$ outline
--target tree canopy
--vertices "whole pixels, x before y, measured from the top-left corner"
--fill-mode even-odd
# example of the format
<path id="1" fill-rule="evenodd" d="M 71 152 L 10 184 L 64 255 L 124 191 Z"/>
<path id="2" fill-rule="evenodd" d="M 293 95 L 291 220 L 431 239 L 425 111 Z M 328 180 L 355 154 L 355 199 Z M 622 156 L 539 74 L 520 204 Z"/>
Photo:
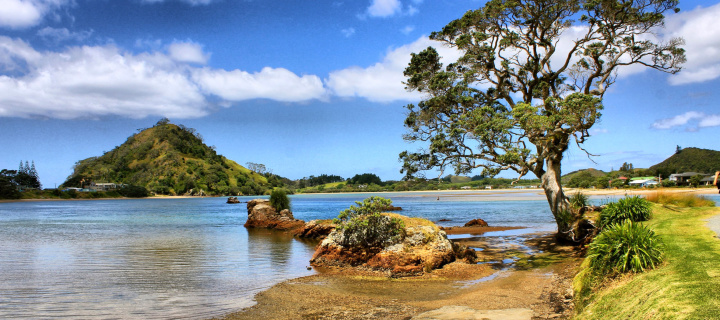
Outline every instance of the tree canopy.
<path id="1" fill-rule="evenodd" d="M 436 168 L 442 171 L 452 169 L 457 174 L 465 174 L 482 167 L 484 175 L 492 176 L 503 170 L 514 170 L 520 178 L 530 171 L 540 178 L 561 233 L 570 227 L 559 218 L 570 208 L 560 185 L 560 164 L 564 153 L 573 141 L 582 149 L 582 143 L 590 136 L 589 130 L 599 119 L 603 108 L 602 99 L 608 87 L 614 83 L 619 69 L 629 65 L 640 65 L 671 73 L 677 72 L 685 59 L 682 39 L 672 39 L 666 42 L 654 40 L 651 33 L 663 25 L 665 11 L 676 10 L 677 1 L 667 0 L 491 0 L 483 8 L 469 11 L 461 18 L 451 22 L 440 31 L 431 33 L 430 38 L 460 51 L 461 58 L 444 66 L 437 51 L 432 47 L 412 55 L 410 64 L 405 70 L 407 89 L 425 93 L 425 99 L 418 103 L 407 105 L 408 115 L 405 122 L 408 132 L 404 138 L 411 142 L 421 141 L 429 143 L 428 149 L 400 154 L 407 179 L 421 171 Z"/>

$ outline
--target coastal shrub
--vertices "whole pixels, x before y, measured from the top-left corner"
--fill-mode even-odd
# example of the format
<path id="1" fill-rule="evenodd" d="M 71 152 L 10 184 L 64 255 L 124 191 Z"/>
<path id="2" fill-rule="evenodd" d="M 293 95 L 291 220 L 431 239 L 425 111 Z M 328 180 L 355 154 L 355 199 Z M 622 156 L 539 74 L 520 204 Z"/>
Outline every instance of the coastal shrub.
<path id="1" fill-rule="evenodd" d="M 569 199 L 571 205 L 574 209 L 578 209 L 578 210 L 588 205 L 588 203 L 589 197 L 583 193 L 581 192 L 576 192 L 576 193 L 572 195 Z"/>
<path id="2" fill-rule="evenodd" d="M 137 198 L 146 197 L 150 194 L 149 193 L 148 191 L 145 187 L 133 185 L 128 185 L 118 190 L 118 193 L 125 197 Z M 73 191 L 75 190 L 71 190 L 69 191 Z"/>
<path id="3" fill-rule="evenodd" d="M 651 202 L 666 205 L 672 205 L 680 207 L 711 207 L 715 206 L 715 202 L 702 196 L 690 193 L 678 193 L 660 192 L 656 192 L 646 196 L 646 199 Z"/>
<path id="4" fill-rule="evenodd" d="M 405 226 L 403 221 L 399 218 L 382 215 L 381 212 L 384 211 L 392 205 L 392 200 L 374 196 L 365 199 L 361 202 L 357 201 L 355 202 L 357 206 L 351 205 L 348 209 L 342 210 L 338 216 L 333 222 L 337 225 L 336 229 L 342 233 L 342 245 L 347 246 L 377 247 L 380 246 L 384 247 L 400 240 L 404 237 L 404 232 Z"/>
<path id="5" fill-rule="evenodd" d="M 604 228 L 614 224 L 620 223 L 625 220 L 629 220 L 634 222 L 641 221 L 646 221 L 650 219 L 652 214 L 651 203 L 645 199 L 638 196 L 632 196 L 621 199 L 616 202 L 607 204 L 600 214 L 600 228 Z"/>
<path id="6" fill-rule="evenodd" d="M 589 246 L 587 255 L 588 267 L 592 273 L 598 276 L 631 272 L 640 272 L 657 267 L 663 261 L 663 253 L 662 242 L 653 230 L 639 223 L 627 219 L 622 222 L 611 225 L 600 233 Z"/>
<path id="7" fill-rule="evenodd" d="M 271 192 L 270 199 L 270 203 L 273 208 L 278 212 L 282 211 L 282 210 L 286 209 L 290 210 L 291 206 L 291 201 L 287 195 L 286 189 L 281 188 L 276 188 Z"/>

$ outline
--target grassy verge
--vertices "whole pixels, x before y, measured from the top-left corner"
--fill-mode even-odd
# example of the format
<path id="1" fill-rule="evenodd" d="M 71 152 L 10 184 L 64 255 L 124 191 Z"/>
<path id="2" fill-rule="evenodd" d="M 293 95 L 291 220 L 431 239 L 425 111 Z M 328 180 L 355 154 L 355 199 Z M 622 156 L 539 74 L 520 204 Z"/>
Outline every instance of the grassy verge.
<path id="1" fill-rule="evenodd" d="M 576 314 L 576 319 L 720 319 L 720 242 L 706 226 L 708 218 L 720 212 L 720 208 L 682 208 L 654 205 L 654 218 L 646 223 L 661 237 L 665 245 L 666 263 L 658 269 L 613 280 L 586 297 L 575 297 L 585 306 Z"/>

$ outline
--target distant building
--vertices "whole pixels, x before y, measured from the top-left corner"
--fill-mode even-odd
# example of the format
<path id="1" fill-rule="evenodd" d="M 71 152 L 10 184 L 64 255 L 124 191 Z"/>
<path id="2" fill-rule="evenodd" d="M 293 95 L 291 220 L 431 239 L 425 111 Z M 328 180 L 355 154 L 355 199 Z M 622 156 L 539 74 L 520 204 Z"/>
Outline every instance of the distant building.
<path id="1" fill-rule="evenodd" d="M 629 185 L 634 186 L 645 187 L 654 186 L 658 185 L 658 182 L 657 182 L 654 177 L 653 179 L 636 179 L 629 182 Z"/>
<path id="2" fill-rule="evenodd" d="M 685 173 L 675 174 L 671 174 L 668 179 L 668 180 L 673 181 L 679 184 L 687 183 L 692 176 L 701 175 L 705 176 L 708 174 L 704 174 L 695 172 L 683 172 Z"/>
<path id="3" fill-rule="evenodd" d="M 119 188 L 122 187 L 122 184 L 108 183 L 101 183 L 91 182 L 87 189 L 89 189 L 93 191 L 105 191 L 114 190 Z"/>

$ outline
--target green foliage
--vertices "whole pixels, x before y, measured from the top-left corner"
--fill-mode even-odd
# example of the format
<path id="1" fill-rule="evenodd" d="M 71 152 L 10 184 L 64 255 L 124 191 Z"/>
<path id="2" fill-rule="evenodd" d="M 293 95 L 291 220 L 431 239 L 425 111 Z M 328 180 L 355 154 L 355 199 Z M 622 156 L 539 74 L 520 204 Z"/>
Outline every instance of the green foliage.
<path id="1" fill-rule="evenodd" d="M 371 173 L 365 173 L 363 174 L 357 174 L 351 178 L 346 182 L 349 184 L 365 184 L 367 185 L 372 184 L 381 185 L 383 184 L 381 179 L 376 175 Z"/>
<path id="2" fill-rule="evenodd" d="M 19 199 L 21 196 L 20 192 L 17 189 L 17 184 L 13 181 L 16 174 L 15 170 L 10 170 L 2 169 L 0 172 L 0 199 Z"/>
<path id="3" fill-rule="evenodd" d="M 669 158 L 649 168 L 653 175 L 660 175 L 665 178 L 674 173 L 690 172 L 709 173 L 716 171 L 720 166 L 720 151 L 690 147 L 679 149 Z"/>
<path id="4" fill-rule="evenodd" d="M 615 202 L 607 204 L 601 211 L 599 225 L 603 229 L 614 224 L 623 223 L 626 219 L 634 222 L 650 220 L 652 213 L 651 203 L 644 198 L 637 196 L 632 196 L 630 197 L 626 197 Z"/>
<path id="5" fill-rule="evenodd" d="M 351 206 L 347 209 L 341 211 L 337 218 L 332 220 L 337 226 L 337 230 L 343 233 L 342 241 L 344 246 L 383 247 L 401 240 L 404 236 L 405 225 L 401 219 L 389 217 L 379 214 L 393 204 L 392 201 L 381 197 L 368 197 L 361 202 L 356 201 L 357 206 Z"/>
<path id="6" fill-rule="evenodd" d="M 649 228 L 639 223 L 627 219 L 620 223 L 613 224 L 601 232 L 588 247 L 588 266 L 593 273 L 600 276 L 610 274 L 616 274 L 630 272 L 640 272 L 657 267 L 663 261 L 663 252 L 662 243 L 658 236 Z"/>
<path id="7" fill-rule="evenodd" d="M 558 180 L 564 153 L 573 141 L 580 145 L 590 136 L 589 130 L 600 118 L 604 93 L 614 83 L 616 71 L 626 66 L 637 64 L 672 73 L 678 72 L 685 59 L 681 38 L 655 43 L 647 35 L 649 31 L 664 26 L 664 13 L 677 7 L 677 0 L 667 0 L 630 2 L 613 0 L 603 1 L 518 1 L 490 0 L 479 9 L 466 12 L 462 17 L 449 23 L 440 31 L 431 33 L 430 38 L 459 51 L 463 55 L 447 65 L 443 64 L 437 50 L 432 47 L 411 55 L 410 63 L 404 72 L 406 89 L 423 93 L 425 99 L 416 104 L 408 104 L 405 125 L 408 131 L 404 138 L 410 143 L 423 142 L 428 146 L 416 152 L 401 152 L 400 157 L 407 180 L 427 169 L 454 170 L 456 175 L 465 174 L 482 167 L 484 175 L 493 176 L 504 170 L 513 170 L 521 177 L 531 171 L 538 177 L 548 177 L 545 190 L 561 190 Z M 576 39 L 568 39 L 573 45 L 568 50 L 556 50 L 561 36 L 567 35 L 579 17 L 584 27 Z M 548 199 L 554 215 L 560 214 L 565 199 Z M 554 192 L 551 197 L 563 197 L 561 192 Z"/>
<path id="8" fill-rule="evenodd" d="M 140 198 L 149 196 L 149 192 L 145 187 L 133 185 L 128 185 L 118 190 L 118 193 L 125 197 Z M 71 190 L 69 191 L 73 191 L 75 190 Z"/>
<path id="9" fill-rule="evenodd" d="M 575 209 L 578 210 L 588 205 L 589 197 L 583 193 L 581 192 L 576 192 L 569 198 L 571 206 Z"/>
<path id="10" fill-rule="evenodd" d="M 235 195 L 242 190 L 243 194 L 250 195 L 264 194 L 272 188 L 285 186 L 282 178 L 272 174 L 263 166 L 264 175 L 253 172 L 222 156 L 217 154 L 213 147 L 205 145 L 201 136 L 194 129 L 169 123 L 167 119 L 161 119 L 154 127 L 145 129 L 128 138 L 126 142 L 99 157 L 93 157 L 79 161 L 75 165 L 73 174 L 63 183 L 63 187 L 83 187 L 92 182 L 110 182 L 143 186 L 157 194 L 184 195 L 196 195 L 201 193 L 208 195 Z"/>
<path id="11" fill-rule="evenodd" d="M 373 196 L 363 200 L 362 202 L 357 201 L 354 203 L 358 206 L 352 205 L 347 209 L 341 211 L 335 223 L 342 223 L 359 216 L 383 212 L 392 205 L 392 200 L 384 198 L 377 196 Z"/>
<path id="12" fill-rule="evenodd" d="M 270 199 L 270 203 L 273 208 L 278 212 L 282 211 L 282 210 L 286 209 L 290 210 L 291 206 L 291 201 L 287 194 L 287 190 L 280 188 L 276 188 L 271 192 Z"/>

